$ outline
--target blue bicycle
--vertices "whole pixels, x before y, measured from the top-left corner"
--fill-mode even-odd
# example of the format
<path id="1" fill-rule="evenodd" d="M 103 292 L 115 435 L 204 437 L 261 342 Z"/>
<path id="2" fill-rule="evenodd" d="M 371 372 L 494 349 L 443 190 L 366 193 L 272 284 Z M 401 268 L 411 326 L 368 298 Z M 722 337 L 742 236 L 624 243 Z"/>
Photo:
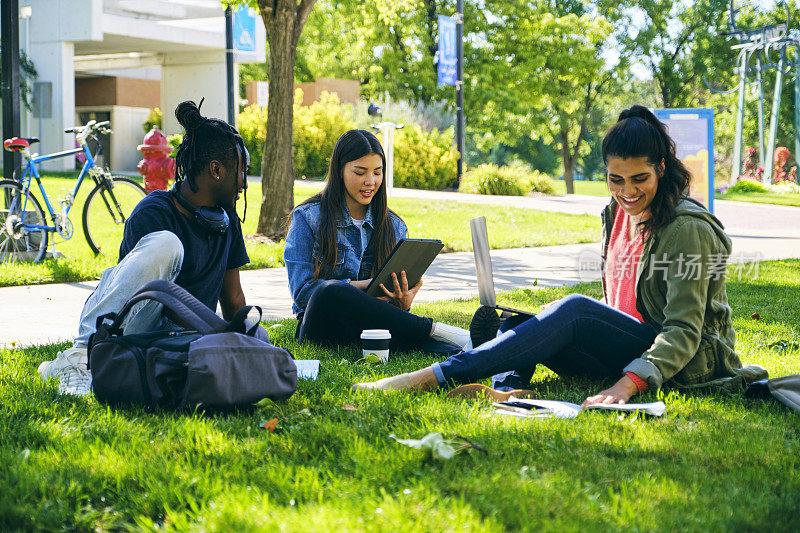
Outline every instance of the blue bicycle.
<path id="1" fill-rule="evenodd" d="M 40 140 L 35 138 L 15 138 L 4 140 L 4 149 L 21 153 L 27 161 L 23 175 L 19 180 L 0 180 L 0 262 L 39 261 L 45 256 L 50 233 L 55 233 L 65 240 L 70 239 L 74 232 L 74 226 L 68 216 L 77 194 L 87 175 L 96 183 L 88 195 L 84 204 L 82 222 L 85 237 L 94 254 L 118 254 L 125 222 L 135 206 L 146 194 L 142 186 L 130 178 L 111 175 L 109 171 L 98 167 L 87 143 L 89 139 L 97 140 L 97 134 L 112 133 L 108 121 L 98 123 L 93 120 L 83 126 L 68 128 L 64 133 L 74 133 L 80 147 L 74 149 L 40 156 L 29 154 L 28 147 Z M 86 159 L 73 190 L 57 200 L 61 205 L 61 211 L 57 214 L 42 184 L 37 165 L 43 161 L 72 156 L 83 154 Z M 32 179 L 36 180 L 49 215 L 50 225 L 39 202 L 30 189 Z"/>

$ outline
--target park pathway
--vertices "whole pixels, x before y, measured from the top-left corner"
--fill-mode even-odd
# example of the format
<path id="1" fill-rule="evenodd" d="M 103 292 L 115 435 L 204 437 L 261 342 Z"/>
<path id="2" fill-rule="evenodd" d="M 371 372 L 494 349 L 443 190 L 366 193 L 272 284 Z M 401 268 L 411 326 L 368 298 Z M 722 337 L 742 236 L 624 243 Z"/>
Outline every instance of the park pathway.
<path id="1" fill-rule="evenodd" d="M 714 213 L 724 225 L 729 235 L 765 238 L 788 237 L 800 237 L 800 207 L 714 200 Z M 610 197 L 602 196 L 574 195 L 497 196 L 396 188 L 392 194 L 396 197 L 495 205 L 566 213 L 599 215 L 608 202 Z M 295 186 L 322 187 L 323 181 L 295 180 Z"/>
<path id="2" fill-rule="evenodd" d="M 4 317 L 0 332 L 0 346 L 18 346 L 43 344 L 71 339 L 75 334 L 78 316 L 85 300 L 96 285 L 96 281 L 0 288 L 0 316 Z M 599 243 L 499 250 L 492 251 L 496 290 L 532 287 L 534 282 L 540 287 L 555 287 L 599 279 Z M 800 208 L 717 201 L 717 212 L 733 238 L 732 262 L 738 263 L 762 260 L 800 257 Z M 416 300 L 422 302 L 456 298 L 471 298 L 477 295 L 474 261 L 472 252 L 441 254 L 425 275 L 423 287 Z M 572 213 L 598 213 L 607 200 L 603 197 L 583 196 L 557 197 L 495 197 L 442 192 L 395 189 L 395 196 L 504 205 Z M 291 317 L 291 300 L 285 268 L 241 271 L 242 283 L 248 303 L 261 306 L 269 318 Z"/>

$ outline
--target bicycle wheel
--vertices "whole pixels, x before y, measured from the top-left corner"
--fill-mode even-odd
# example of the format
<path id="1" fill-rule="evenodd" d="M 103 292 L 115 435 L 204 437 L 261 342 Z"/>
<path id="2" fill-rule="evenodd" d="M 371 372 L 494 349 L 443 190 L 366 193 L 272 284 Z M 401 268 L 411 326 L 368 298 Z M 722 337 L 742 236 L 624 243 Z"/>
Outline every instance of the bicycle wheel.
<path id="1" fill-rule="evenodd" d="M 110 180 L 102 178 L 100 183 L 89 193 L 84 206 L 82 220 L 85 237 L 90 247 L 95 254 L 115 255 L 119 253 L 120 245 L 122 241 L 125 222 L 139 201 L 146 196 L 144 189 L 135 181 L 126 177 L 112 176 Z"/>
<path id="2" fill-rule="evenodd" d="M 39 262 L 45 255 L 47 247 L 49 233 L 43 227 L 47 225 L 44 213 L 39 203 L 33 195 L 28 192 L 24 192 L 18 182 L 11 180 L 0 180 L 0 263 L 27 261 Z"/>

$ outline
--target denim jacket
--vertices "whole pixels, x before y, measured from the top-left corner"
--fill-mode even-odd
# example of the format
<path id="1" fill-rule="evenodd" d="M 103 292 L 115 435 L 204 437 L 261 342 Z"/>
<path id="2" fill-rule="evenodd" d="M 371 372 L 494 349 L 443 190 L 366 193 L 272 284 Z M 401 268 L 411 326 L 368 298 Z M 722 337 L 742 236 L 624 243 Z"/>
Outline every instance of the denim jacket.
<path id="1" fill-rule="evenodd" d="M 352 280 L 368 279 L 371 275 L 373 260 L 371 252 L 365 250 L 374 230 L 372 208 L 368 208 L 364 223 L 367 238 L 367 242 L 362 242 L 361 230 L 355 225 L 343 200 L 340 215 L 337 221 L 337 262 L 332 272 L 322 272 L 319 280 L 314 280 L 315 260 L 321 257 L 321 237 L 318 226 L 320 218 L 321 204 L 317 203 L 301 205 L 294 210 L 285 243 L 284 260 L 287 270 L 290 290 L 293 298 L 293 313 L 299 313 L 304 310 L 316 286 L 321 279 L 337 279 L 348 283 Z M 397 241 L 406 237 L 407 231 L 405 223 L 396 215 L 390 212 L 388 216 L 393 225 Z"/>

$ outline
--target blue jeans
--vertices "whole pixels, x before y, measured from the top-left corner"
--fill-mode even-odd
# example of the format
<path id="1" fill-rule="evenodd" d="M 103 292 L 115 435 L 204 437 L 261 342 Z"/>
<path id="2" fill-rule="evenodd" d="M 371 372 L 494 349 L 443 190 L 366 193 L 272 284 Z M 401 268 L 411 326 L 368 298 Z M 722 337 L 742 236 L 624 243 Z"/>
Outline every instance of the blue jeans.
<path id="1" fill-rule="evenodd" d="M 512 327 L 503 332 L 496 338 L 472 350 L 455 355 L 440 363 L 434 363 L 433 368 L 440 385 L 470 383 L 493 375 L 493 388 L 504 390 L 527 388 L 538 364 L 543 364 L 560 375 L 583 375 L 595 377 L 621 376 L 623 368 L 651 346 L 657 334 L 654 328 L 595 299 L 573 294 L 564 298 L 537 315 L 526 320 L 516 317 L 508 318 Z"/>
<path id="2" fill-rule="evenodd" d="M 98 285 L 84 305 L 80 319 L 79 333 L 73 342 L 73 346 L 87 348 L 90 336 L 96 331 L 97 317 L 108 313 L 120 311 L 128 300 L 146 283 L 157 280 L 174 281 L 180 272 L 184 254 L 184 249 L 180 240 L 174 233 L 167 231 L 160 231 L 145 235 L 127 255 L 116 266 L 109 268 L 104 272 Z M 170 322 L 162 316 L 162 304 L 151 301 L 144 301 L 135 305 L 122 324 L 125 333 L 129 334 L 164 329 L 174 329 Z"/>

